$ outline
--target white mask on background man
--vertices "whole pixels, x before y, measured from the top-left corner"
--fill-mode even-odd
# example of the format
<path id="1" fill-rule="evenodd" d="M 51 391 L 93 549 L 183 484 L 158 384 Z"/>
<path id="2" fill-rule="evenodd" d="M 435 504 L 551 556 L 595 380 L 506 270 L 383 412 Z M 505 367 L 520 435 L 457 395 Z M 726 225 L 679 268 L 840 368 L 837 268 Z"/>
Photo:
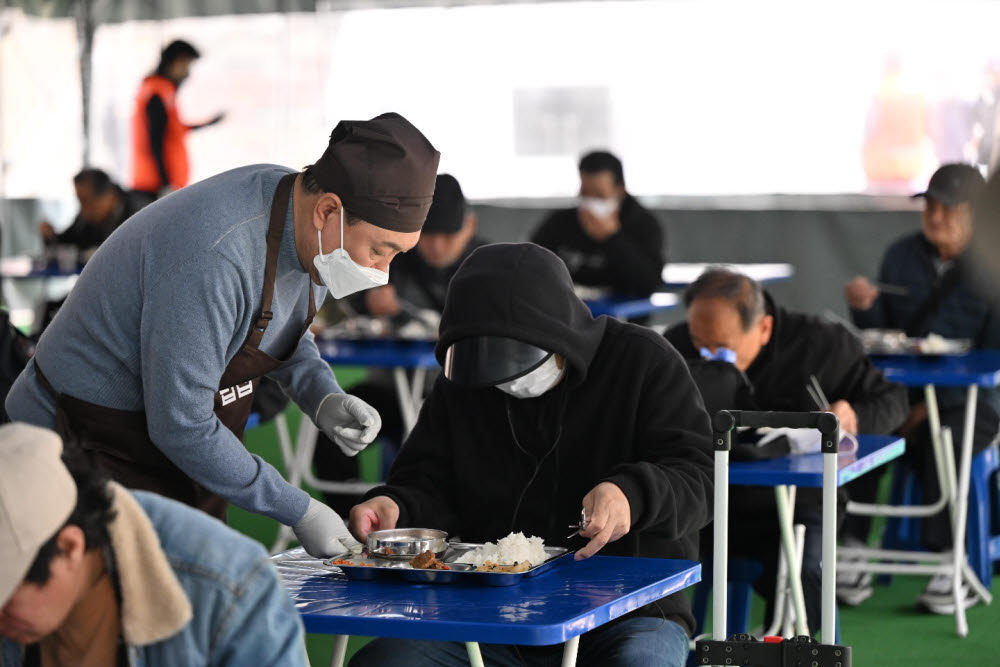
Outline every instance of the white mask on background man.
<path id="1" fill-rule="evenodd" d="M 516 379 L 496 386 L 500 390 L 516 398 L 534 398 L 542 395 L 559 383 L 564 371 L 559 366 L 554 353 L 539 367 L 527 374 Z"/>
<path id="2" fill-rule="evenodd" d="M 361 266 L 354 261 L 344 247 L 344 206 L 340 207 L 340 247 L 329 254 L 323 255 L 321 231 L 317 230 L 319 246 L 314 262 L 322 281 L 328 288 L 335 299 L 340 299 L 357 292 L 388 284 L 389 273 L 374 268 Z"/>
<path id="3" fill-rule="evenodd" d="M 579 201 L 579 207 L 584 210 L 588 211 L 599 218 L 608 218 L 618 210 L 618 201 L 615 199 L 606 199 L 591 197 L 581 197 Z"/>

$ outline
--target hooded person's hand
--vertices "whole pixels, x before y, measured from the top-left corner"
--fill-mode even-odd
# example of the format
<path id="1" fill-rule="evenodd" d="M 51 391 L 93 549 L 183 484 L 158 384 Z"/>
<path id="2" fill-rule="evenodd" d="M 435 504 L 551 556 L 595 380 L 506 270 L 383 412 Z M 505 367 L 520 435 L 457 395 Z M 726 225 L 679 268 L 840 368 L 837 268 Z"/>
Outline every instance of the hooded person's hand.
<path id="1" fill-rule="evenodd" d="M 382 423 L 379 412 L 358 397 L 342 393 L 333 393 L 328 395 L 321 401 L 314 420 L 317 427 L 328 437 L 335 442 L 346 456 L 352 457 L 367 447 L 379 433 Z"/>
<path id="2" fill-rule="evenodd" d="M 396 528 L 400 513 L 399 507 L 395 501 L 386 496 L 377 496 L 357 505 L 350 510 L 349 521 L 349 527 L 352 534 L 359 540 L 365 540 L 370 532 Z"/>
<path id="3" fill-rule="evenodd" d="M 305 514 L 291 529 L 308 554 L 316 558 L 329 558 L 344 553 L 361 544 L 354 539 L 341 517 L 331 508 L 323 503 L 311 498 Z"/>
<path id="4" fill-rule="evenodd" d="M 589 538 L 589 543 L 575 553 L 575 559 L 580 560 L 588 558 L 596 553 L 609 543 L 616 541 L 628 533 L 631 526 L 631 517 L 629 501 L 619 486 L 610 482 L 601 482 L 583 498 L 582 504 L 587 520 L 587 527 L 579 534 L 585 538 Z"/>

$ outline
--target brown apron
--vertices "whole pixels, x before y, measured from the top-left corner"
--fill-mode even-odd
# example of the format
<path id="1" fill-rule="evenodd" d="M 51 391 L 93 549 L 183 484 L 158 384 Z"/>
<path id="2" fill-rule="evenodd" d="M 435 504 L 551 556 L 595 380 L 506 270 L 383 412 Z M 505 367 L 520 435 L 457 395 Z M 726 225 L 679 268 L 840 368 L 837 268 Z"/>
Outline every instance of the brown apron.
<path id="1" fill-rule="evenodd" d="M 172 463 L 150 439 L 144 412 L 119 410 L 93 404 L 55 391 L 36 363 L 35 369 L 41 383 L 57 400 L 56 430 L 69 445 L 74 443 L 86 450 L 116 481 L 129 488 L 152 491 L 198 508 L 225 521 L 227 501 L 202 487 Z M 295 345 L 284 359 L 277 359 L 261 351 L 259 345 L 273 315 L 271 309 L 278 259 L 292 187 L 297 174 L 288 174 L 279 181 L 272 203 L 267 240 L 267 253 L 260 316 L 252 327 L 243 345 L 226 367 L 214 398 L 214 411 L 219 420 L 241 440 L 252 406 L 252 397 L 261 377 L 278 367 L 294 353 Z M 305 335 L 316 311 L 314 292 L 310 283 L 309 312 L 299 336 Z"/>

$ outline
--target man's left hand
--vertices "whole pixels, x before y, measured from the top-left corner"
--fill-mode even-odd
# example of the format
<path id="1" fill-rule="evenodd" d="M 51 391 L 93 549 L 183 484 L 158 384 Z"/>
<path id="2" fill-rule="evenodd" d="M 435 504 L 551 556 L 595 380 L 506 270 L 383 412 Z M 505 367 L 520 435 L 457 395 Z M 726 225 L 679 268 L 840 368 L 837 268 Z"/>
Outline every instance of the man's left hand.
<path id="1" fill-rule="evenodd" d="M 579 534 L 583 537 L 591 539 L 587 545 L 575 554 L 575 560 L 582 560 L 595 554 L 607 544 L 618 540 L 629 532 L 631 524 L 630 503 L 620 487 L 610 482 L 601 482 L 584 497 L 582 504 L 588 520 L 587 528 Z"/>
<path id="2" fill-rule="evenodd" d="M 857 415 L 848 401 L 838 400 L 831 405 L 829 411 L 835 414 L 839 418 L 841 430 L 856 435 L 858 431 Z"/>
<path id="3" fill-rule="evenodd" d="M 333 393 L 326 396 L 320 404 L 314 421 L 318 428 L 339 446 L 342 452 L 347 456 L 354 456 L 374 440 L 383 424 L 378 411 L 358 397 L 342 393 Z"/>
<path id="4" fill-rule="evenodd" d="M 582 208 L 578 210 L 578 217 L 581 227 L 586 235 L 596 242 L 603 242 L 619 231 L 621 227 L 617 212 L 613 213 L 607 217 L 600 217 L 588 210 Z"/>

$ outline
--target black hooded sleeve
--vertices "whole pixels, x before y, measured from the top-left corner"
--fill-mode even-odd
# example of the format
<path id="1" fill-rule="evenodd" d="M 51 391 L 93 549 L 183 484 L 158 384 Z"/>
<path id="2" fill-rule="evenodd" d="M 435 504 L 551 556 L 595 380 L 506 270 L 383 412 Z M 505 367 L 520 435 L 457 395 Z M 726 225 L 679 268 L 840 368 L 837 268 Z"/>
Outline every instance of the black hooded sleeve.
<path id="1" fill-rule="evenodd" d="M 398 527 L 417 526 L 444 530 L 451 534 L 458 532 L 458 518 L 452 508 L 458 507 L 458 500 L 453 492 L 456 487 L 454 465 L 447 407 L 442 395 L 443 378 L 439 376 L 434 388 L 423 404 L 416 424 L 403 445 L 393 464 L 385 485 L 377 487 L 366 494 L 364 500 L 385 495 L 398 504 L 400 512 Z"/>
<path id="2" fill-rule="evenodd" d="M 644 358 L 654 360 L 639 385 L 640 396 L 636 424 L 635 461 L 616 465 L 603 480 L 613 482 L 621 488 L 630 503 L 633 531 L 652 531 L 668 539 L 676 539 L 699 530 L 709 522 L 712 516 L 713 468 L 709 419 L 698 391 L 682 358 L 661 339 L 654 342 L 644 339 L 633 341 L 634 345 L 657 346 L 656 354 L 646 354 Z"/>

